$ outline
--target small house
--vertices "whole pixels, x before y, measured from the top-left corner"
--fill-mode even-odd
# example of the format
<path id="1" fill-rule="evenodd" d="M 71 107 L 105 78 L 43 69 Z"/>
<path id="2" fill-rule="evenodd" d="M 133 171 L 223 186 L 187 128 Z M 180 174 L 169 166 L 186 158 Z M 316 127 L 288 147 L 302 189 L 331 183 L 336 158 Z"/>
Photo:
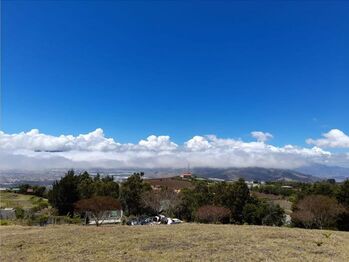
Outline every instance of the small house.
<path id="1" fill-rule="evenodd" d="M 179 176 L 182 178 L 191 178 L 192 177 L 192 173 L 190 172 L 185 172 L 187 173 L 183 173 Z"/>
<path id="2" fill-rule="evenodd" d="M 105 211 L 101 220 L 98 221 L 99 224 L 114 224 L 121 223 L 122 221 L 123 214 L 123 210 L 111 210 L 109 211 Z M 87 212 L 87 216 L 88 224 L 93 225 L 97 224 L 93 216 L 90 212 Z"/>

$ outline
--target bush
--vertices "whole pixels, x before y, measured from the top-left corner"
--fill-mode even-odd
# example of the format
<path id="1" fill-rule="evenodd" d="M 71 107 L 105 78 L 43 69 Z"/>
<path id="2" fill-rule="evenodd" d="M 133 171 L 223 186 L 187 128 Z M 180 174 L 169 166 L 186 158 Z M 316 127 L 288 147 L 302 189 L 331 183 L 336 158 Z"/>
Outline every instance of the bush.
<path id="1" fill-rule="evenodd" d="M 48 216 L 46 215 L 40 215 L 35 218 L 35 222 L 39 224 L 41 226 L 45 225 L 46 223 L 47 225 L 48 220 Z"/>
<path id="2" fill-rule="evenodd" d="M 4 220 L 0 219 L 0 226 L 4 226 L 12 224 L 7 220 Z"/>
<path id="3" fill-rule="evenodd" d="M 80 224 L 81 222 L 81 217 L 79 215 L 75 215 L 72 217 L 68 216 L 64 217 L 64 223 L 71 224 Z"/>
<path id="4" fill-rule="evenodd" d="M 273 204 L 260 201 L 255 201 L 255 203 L 249 203 L 244 206 L 243 212 L 244 222 L 250 224 L 260 225 L 277 226 L 281 226 L 284 224 L 285 216 L 284 210 L 278 205 Z"/>
<path id="5" fill-rule="evenodd" d="M 230 219 L 231 213 L 229 209 L 224 207 L 211 205 L 206 205 L 201 207 L 197 210 L 195 215 L 196 221 L 203 223 L 229 223 Z"/>
<path id="6" fill-rule="evenodd" d="M 25 215 L 25 210 L 23 208 L 17 207 L 15 209 L 15 214 L 17 219 L 24 219 Z"/>
<path id="7" fill-rule="evenodd" d="M 295 210 L 291 215 L 293 223 L 297 226 L 302 226 L 308 228 L 328 228 L 335 227 L 338 216 L 346 210 L 334 199 L 323 195 L 309 195 L 300 200 L 296 205 Z"/>

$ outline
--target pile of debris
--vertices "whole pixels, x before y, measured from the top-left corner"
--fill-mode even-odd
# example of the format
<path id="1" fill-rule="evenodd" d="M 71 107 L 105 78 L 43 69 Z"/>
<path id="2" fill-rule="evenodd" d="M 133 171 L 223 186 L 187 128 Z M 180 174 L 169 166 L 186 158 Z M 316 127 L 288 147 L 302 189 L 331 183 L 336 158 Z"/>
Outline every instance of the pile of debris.
<path id="1" fill-rule="evenodd" d="M 151 225 L 170 224 L 177 224 L 182 223 L 182 221 L 176 218 L 173 218 L 167 217 L 163 215 L 158 215 L 156 216 L 149 217 L 147 216 L 142 216 L 128 220 L 126 224 L 134 226 L 135 225 Z"/>

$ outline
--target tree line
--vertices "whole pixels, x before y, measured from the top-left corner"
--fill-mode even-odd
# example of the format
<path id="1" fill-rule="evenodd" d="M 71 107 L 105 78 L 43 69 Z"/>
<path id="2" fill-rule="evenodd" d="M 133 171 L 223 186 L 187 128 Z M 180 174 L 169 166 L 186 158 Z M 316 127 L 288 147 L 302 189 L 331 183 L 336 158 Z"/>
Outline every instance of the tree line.
<path id="1" fill-rule="evenodd" d="M 156 215 L 160 213 L 170 216 L 175 216 L 181 219 L 189 222 L 194 221 L 206 223 L 235 223 L 240 224 L 245 223 L 263 225 L 274 225 L 279 226 L 283 224 L 284 218 L 284 210 L 277 205 L 259 200 L 251 196 L 248 188 L 243 178 L 233 183 L 219 182 L 211 184 L 205 181 L 193 181 L 194 185 L 193 189 L 184 188 L 179 194 L 163 186 L 157 190 L 153 190 L 150 185 L 143 178 L 144 173 L 135 173 L 126 180 L 120 184 L 114 181 L 112 177 L 108 176 L 102 177 L 98 175 L 93 177 L 86 172 L 76 175 L 72 169 L 60 180 L 55 182 L 52 188 L 48 193 L 48 198 L 51 205 L 58 210 L 59 215 L 68 215 L 73 216 L 75 212 L 87 211 L 91 211 L 93 205 L 96 205 L 96 197 L 106 197 L 103 201 L 111 206 L 110 198 L 116 200 L 125 212 L 127 216 Z M 85 200 L 90 200 L 90 207 L 87 208 L 89 202 Z M 116 201 L 113 206 L 117 206 Z M 102 198 L 98 199 L 102 202 Z"/>
<path id="2" fill-rule="evenodd" d="M 156 215 L 160 213 L 178 218 L 189 222 L 249 224 L 261 225 L 280 226 L 285 224 L 285 212 L 280 206 L 269 201 L 260 200 L 251 193 L 243 179 L 233 182 L 211 182 L 192 179 L 193 187 L 183 189 L 178 193 L 164 186 L 154 189 L 143 178 L 144 173 L 135 173 L 121 183 L 115 182 L 111 176 L 92 176 L 86 172 L 78 174 L 71 170 L 60 180 L 55 182 L 48 194 L 49 203 L 58 211 L 59 215 L 67 215 L 72 216 L 77 213 L 81 215 L 88 211 L 97 214 L 103 213 L 102 211 L 117 207 L 122 208 L 127 216 Z M 257 190 L 265 193 L 280 194 L 293 202 L 291 218 L 293 226 L 309 228 L 327 228 L 343 230 L 349 230 L 349 179 L 341 184 L 330 181 L 317 182 L 312 184 L 300 183 L 293 183 L 291 189 L 283 189 L 280 182 L 273 183 L 263 186 Z"/>

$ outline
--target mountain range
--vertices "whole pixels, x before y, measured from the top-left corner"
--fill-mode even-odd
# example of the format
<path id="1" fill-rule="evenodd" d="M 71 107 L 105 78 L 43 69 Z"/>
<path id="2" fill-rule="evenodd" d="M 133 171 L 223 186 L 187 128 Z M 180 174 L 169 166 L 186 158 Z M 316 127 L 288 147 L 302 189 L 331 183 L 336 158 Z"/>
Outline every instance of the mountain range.
<path id="1" fill-rule="evenodd" d="M 255 180 L 260 181 L 282 181 L 280 180 L 290 181 L 313 182 L 320 179 L 311 175 L 307 175 L 297 171 L 282 169 L 267 168 L 251 167 L 246 168 L 197 168 L 193 169 L 193 173 L 199 176 L 207 178 L 216 178 L 226 180 L 236 180 L 239 178 L 243 178 L 249 181 Z"/>
<path id="2" fill-rule="evenodd" d="M 190 171 L 195 175 L 199 177 L 227 180 L 236 180 L 243 177 L 245 180 L 272 181 L 279 181 L 283 180 L 288 181 L 312 182 L 325 179 L 333 178 L 337 181 L 342 181 L 349 178 L 349 168 L 335 166 L 317 165 L 309 165 L 292 170 L 286 169 L 264 168 L 256 167 L 238 168 L 234 167 L 230 168 L 208 168 L 210 167 L 192 168 Z M 0 185 L 5 187 L 13 185 L 17 185 L 23 183 L 30 183 L 48 185 L 53 183 L 53 181 L 58 179 L 64 175 L 68 169 L 54 169 L 50 170 L 33 171 L 23 170 L 0 170 Z M 189 171 L 183 168 L 141 168 L 113 169 L 94 168 L 86 170 L 93 175 L 99 173 L 103 175 L 112 175 L 118 180 L 122 180 L 128 177 L 134 172 L 144 172 L 146 178 L 155 178 L 177 176 L 184 172 Z M 85 171 L 85 169 L 76 169 L 76 174 Z"/>

